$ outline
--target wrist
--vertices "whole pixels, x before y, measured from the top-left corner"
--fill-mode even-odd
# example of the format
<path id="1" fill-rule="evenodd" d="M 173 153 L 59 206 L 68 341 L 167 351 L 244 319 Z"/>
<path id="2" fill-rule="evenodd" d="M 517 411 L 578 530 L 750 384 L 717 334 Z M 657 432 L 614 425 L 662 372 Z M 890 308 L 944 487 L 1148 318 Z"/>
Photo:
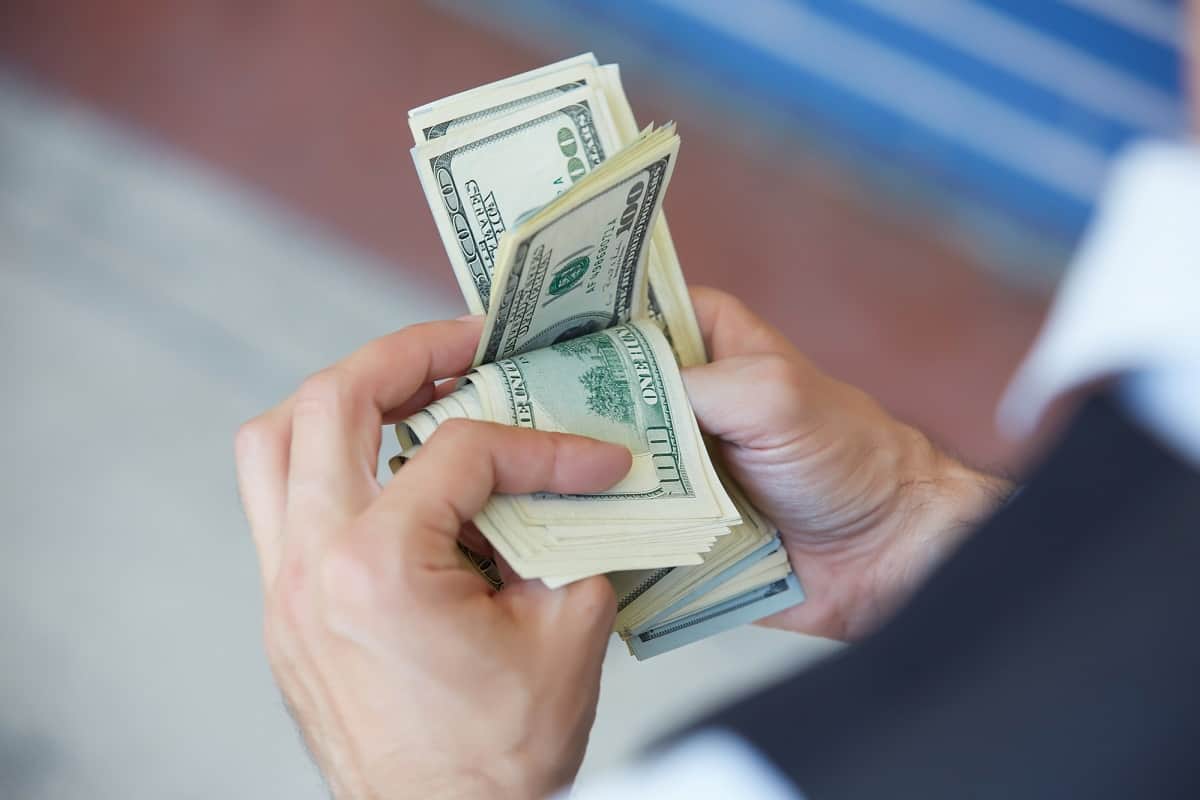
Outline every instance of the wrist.
<path id="1" fill-rule="evenodd" d="M 362 794 L 351 793 L 344 795 L 334 792 L 338 800 L 444 800 L 493 800 L 499 797 L 521 800 L 539 800 L 553 792 L 557 785 L 551 779 L 535 780 L 534 770 L 508 763 L 506 759 L 500 758 L 483 768 L 479 766 L 449 765 L 436 767 L 429 763 L 419 767 L 410 765 L 403 770 L 391 769 L 372 778 L 369 791 Z"/>
<path id="2" fill-rule="evenodd" d="M 420 798 L 424 800 L 477 800 L 507 796 L 496 783 L 481 774 L 457 774 L 452 776 L 437 776 L 433 778 L 402 781 L 372 796 L 369 800 L 404 800 Z M 521 798 L 526 795 L 514 795 Z"/>
<path id="3" fill-rule="evenodd" d="M 981 521 L 985 519 L 1008 498 L 1013 489 L 1012 482 L 971 468 L 934 447 L 924 436 L 918 433 L 922 441 L 914 460 L 919 466 L 902 481 L 898 491 L 897 509 L 889 532 L 864 586 L 867 608 L 859 617 L 868 631 L 902 603 Z"/>
<path id="4" fill-rule="evenodd" d="M 383 780 L 373 780 L 369 789 L 363 792 L 340 792 L 335 790 L 334 795 L 338 800 L 406 800 L 418 798 L 425 800 L 472 800 L 507 796 L 495 782 L 483 775 L 470 772 L 461 772 L 451 775 L 440 774 L 432 775 L 419 771 L 394 774 Z"/>

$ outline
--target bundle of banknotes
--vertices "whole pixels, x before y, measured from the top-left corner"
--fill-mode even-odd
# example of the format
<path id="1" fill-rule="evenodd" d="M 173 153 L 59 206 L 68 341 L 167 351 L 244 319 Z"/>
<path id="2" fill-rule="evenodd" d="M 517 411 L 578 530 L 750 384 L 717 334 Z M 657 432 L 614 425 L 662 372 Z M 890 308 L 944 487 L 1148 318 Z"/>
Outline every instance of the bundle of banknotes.
<path id="1" fill-rule="evenodd" d="M 679 368 L 705 363 L 705 348 L 662 209 L 681 143 L 673 124 L 639 129 L 623 90 L 617 65 L 600 65 L 590 53 L 433 102 L 410 112 L 414 162 L 468 308 L 486 317 L 473 368 L 449 393 L 395 427 L 402 453 L 392 461 L 395 470 L 448 418 L 466 418 L 590 436 L 625 445 L 634 454 L 631 472 L 607 492 L 589 495 L 495 495 L 474 522 L 488 542 L 519 576 L 557 586 L 598 574 L 608 575 L 618 598 L 616 629 L 637 658 L 644 659 L 789 607 L 804 598 L 774 526 L 749 503 L 706 444 L 688 401 Z M 501 579 L 492 559 L 464 548 L 464 556 L 499 589 Z"/>

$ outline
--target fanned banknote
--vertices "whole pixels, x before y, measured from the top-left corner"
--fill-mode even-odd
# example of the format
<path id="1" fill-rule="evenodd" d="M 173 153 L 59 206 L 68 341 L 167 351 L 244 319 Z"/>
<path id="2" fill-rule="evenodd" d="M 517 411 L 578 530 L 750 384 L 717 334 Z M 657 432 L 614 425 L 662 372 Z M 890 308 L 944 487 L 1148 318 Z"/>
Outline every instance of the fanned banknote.
<path id="1" fill-rule="evenodd" d="M 680 152 L 674 124 L 638 129 L 615 65 L 600 65 L 590 53 L 438 100 L 410 112 L 414 163 L 464 298 L 471 311 L 487 315 L 474 369 L 451 392 L 395 427 L 403 452 L 391 462 L 397 470 L 447 418 L 468 418 L 587 435 L 625 445 L 634 456 L 631 471 L 616 487 L 594 495 L 493 496 L 475 523 L 492 548 L 519 575 L 555 586 L 606 573 L 618 594 L 617 631 L 640 660 L 760 618 L 804 600 L 774 526 L 752 505 L 706 447 L 686 396 L 678 369 L 706 362 L 706 351 L 661 206 Z M 464 558 L 499 590 L 502 582 L 492 558 L 463 547 Z"/>

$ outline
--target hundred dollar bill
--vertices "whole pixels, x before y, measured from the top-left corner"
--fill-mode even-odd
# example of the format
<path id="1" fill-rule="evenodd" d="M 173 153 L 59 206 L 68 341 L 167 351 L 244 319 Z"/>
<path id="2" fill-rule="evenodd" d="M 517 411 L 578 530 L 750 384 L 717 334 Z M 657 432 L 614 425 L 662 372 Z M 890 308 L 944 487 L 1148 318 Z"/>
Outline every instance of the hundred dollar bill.
<path id="1" fill-rule="evenodd" d="M 640 632 L 628 638 L 626 643 L 630 651 L 639 661 L 760 619 L 796 605 L 804 600 L 804 594 L 795 575 L 790 573 L 784 577 L 688 615 Z"/>
<path id="2" fill-rule="evenodd" d="M 478 387 L 494 419 L 505 424 L 579 434 L 624 445 L 633 455 L 634 465 L 624 481 L 582 504 L 578 496 L 538 495 L 511 498 L 524 518 L 564 525 L 575 519 L 628 521 L 637 520 L 720 520 L 720 526 L 740 518 L 708 459 L 678 371 L 661 332 L 650 323 L 640 322 L 613 328 L 480 367 L 468 380 L 484 377 Z"/>
<path id="3" fill-rule="evenodd" d="M 520 218 L 541 208 L 604 162 L 615 148 L 616 136 L 608 113 L 591 88 L 581 88 L 477 125 L 472 125 L 416 146 L 413 151 L 414 162 L 456 276 L 470 309 L 477 314 L 488 311 L 496 253 L 502 237 Z"/>
<path id="4" fill-rule="evenodd" d="M 623 445 L 633 455 L 630 473 L 610 490 L 588 495 L 541 494 L 493 497 L 475 524 L 522 577 L 573 579 L 612 571 L 699 563 L 699 556 L 741 519 L 709 461 L 675 363 L 660 329 L 646 321 L 611 328 L 480 366 L 466 376 L 457 390 L 403 421 L 396 429 L 406 455 L 411 455 L 445 420 L 459 416 L 542 430 L 575 433 Z"/>
<path id="5" fill-rule="evenodd" d="M 704 364 L 707 353 L 664 216 L 657 211 L 640 246 L 644 275 L 623 284 L 636 286 L 626 314 L 612 289 L 579 297 L 595 264 L 553 256 L 572 255 L 569 240 L 593 254 L 605 233 L 577 220 L 561 227 L 550 258 L 535 259 L 534 223 L 560 219 L 609 161 L 624 155 L 641 136 L 615 65 L 599 65 L 590 53 L 439 100 L 409 113 L 416 146 L 413 153 L 432 211 L 470 309 L 487 313 L 489 331 L 477 354 L 479 363 L 511 364 L 558 344 L 573 344 L 594 328 L 634 320 L 653 320 L 680 366 Z M 704 483 L 735 503 L 722 518 L 644 519 L 594 513 L 583 498 L 497 498 L 477 521 L 501 557 L 554 587 L 597 572 L 608 572 L 619 597 L 618 630 L 640 659 L 751 620 L 803 599 L 773 525 L 742 496 L 728 476 L 715 475 L 689 408 L 690 430 L 705 468 Z M 499 383 L 477 377 L 396 428 L 405 454 L 410 456 L 441 422 L 456 416 L 516 423 L 523 385 L 505 399 Z M 636 466 L 617 489 L 650 497 L 663 490 Z M 512 262 L 516 250 L 501 252 L 509 240 L 529 243 L 523 263 Z M 571 430 L 581 422 L 560 411 L 564 430 Z M 548 424 L 555 415 L 542 408 L 539 420 Z M 576 143 L 595 144 L 584 152 Z"/>
<path id="6" fill-rule="evenodd" d="M 702 591 L 691 593 L 687 599 L 677 603 L 647 623 L 630 632 L 631 637 L 651 628 L 660 628 L 664 625 L 690 616 L 732 598 L 737 597 L 786 577 L 791 572 L 786 551 L 779 542 L 775 542 L 774 548 L 749 562 L 735 573 L 725 579 L 711 584 Z"/>
<path id="7" fill-rule="evenodd" d="M 769 553 L 779 549 L 780 543 L 778 533 L 743 496 L 735 483 L 723 477 L 723 482 L 742 518 L 742 523 L 732 527 L 729 535 L 721 537 L 704 557 L 699 565 L 671 567 L 620 573 L 610 576 L 619 606 L 614 628 L 624 636 L 657 621 L 724 582 L 731 580 Z"/>
<path id="8" fill-rule="evenodd" d="M 502 105 L 506 111 L 518 106 L 517 99 L 531 97 L 536 91 L 517 87 L 530 86 L 545 79 L 551 79 L 550 87 L 571 83 L 573 79 L 564 76 L 574 70 L 598 68 L 599 64 L 593 53 L 589 52 L 481 86 L 469 89 L 413 109 L 408 112 L 410 128 L 417 142 L 444 135 L 447 130 L 496 115 Z"/>
<path id="9" fill-rule="evenodd" d="M 583 55 L 450 97 L 410 112 L 410 126 L 418 144 L 479 123 L 510 115 L 558 96 L 591 87 L 606 107 L 615 130 L 614 147 L 631 145 L 639 137 L 639 129 L 624 91 L 618 65 L 599 65 L 591 52 Z M 664 214 L 660 216 L 653 229 L 648 267 L 649 290 L 648 295 L 649 315 L 659 323 L 683 367 L 706 362 L 704 347 Z M 475 266 L 491 274 L 492 262 L 485 259 Z M 468 303 L 477 313 L 487 308 L 472 306 L 468 295 Z"/>
<path id="10" fill-rule="evenodd" d="M 459 98 L 441 102 L 416 112 L 410 112 L 410 126 L 417 142 L 438 138 L 457 130 L 500 117 L 578 89 L 597 86 L 602 73 L 594 61 L 571 59 L 553 72 L 529 78 L 520 82 L 490 87 L 485 92 L 469 93 Z"/>
<path id="11" fill-rule="evenodd" d="M 647 265 L 650 237 L 675 165 L 679 141 L 672 125 L 647 134 L 580 181 L 575 190 L 546 205 L 505 238 L 499 252 L 493 286 L 494 295 L 474 363 L 491 362 L 647 316 Z"/>

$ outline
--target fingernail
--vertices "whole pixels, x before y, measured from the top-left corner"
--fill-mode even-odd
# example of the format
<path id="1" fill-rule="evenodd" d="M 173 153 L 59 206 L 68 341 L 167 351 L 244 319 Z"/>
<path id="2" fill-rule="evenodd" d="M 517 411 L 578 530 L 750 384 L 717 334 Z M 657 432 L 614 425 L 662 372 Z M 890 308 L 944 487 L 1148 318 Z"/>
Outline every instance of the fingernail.
<path id="1" fill-rule="evenodd" d="M 463 322 L 479 320 L 485 316 L 482 314 L 466 314 L 456 318 L 456 321 L 461 321 Z"/>

